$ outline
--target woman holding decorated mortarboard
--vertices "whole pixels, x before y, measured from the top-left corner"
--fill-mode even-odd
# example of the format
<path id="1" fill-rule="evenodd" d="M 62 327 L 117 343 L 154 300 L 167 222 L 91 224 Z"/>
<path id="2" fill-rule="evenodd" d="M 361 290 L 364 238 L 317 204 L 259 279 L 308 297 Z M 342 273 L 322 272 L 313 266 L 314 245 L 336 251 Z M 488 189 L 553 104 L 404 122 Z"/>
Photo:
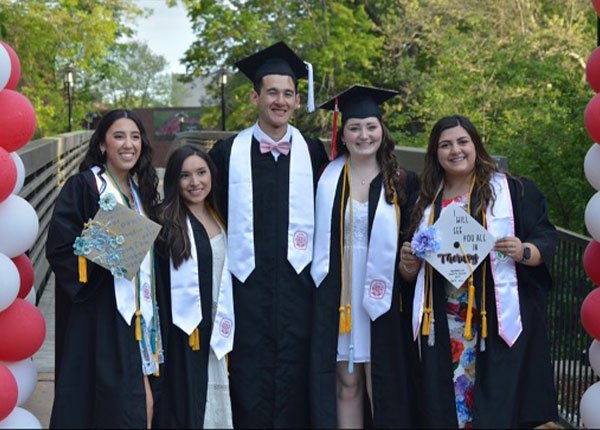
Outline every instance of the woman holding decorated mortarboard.
<path id="1" fill-rule="evenodd" d="M 450 116 L 437 121 L 431 132 L 421 179 L 421 192 L 412 217 L 411 230 L 416 232 L 412 249 L 416 251 L 418 238 L 428 225 L 434 224 L 446 206 L 456 201 L 496 238 L 495 248 L 463 286 L 457 289 L 447 282 L 439 273 L 412 254 L 409 241 L 402 244 L 400 271 L 405 280 L 416 280 L 413 307 L 413 336 L 419 340 L 421 362 L 422 424 L 427 427 L 448 428 L 504 428 L 533 427 L 546 422 L 557 420 L 557 399 L 554 391 L 545 322 L 545 299 L 551 284 L 550 267 L 556 243 L 556 231 L 548 219 L 548 210 L 544 197 L 532 182 L 523 178 L 517 179 L 500 171 L 483 146 L 478 132 L 469 120 L 461 116 Z"/>
<path id="2" fill-rule="evenodd" d="M 154 423 L 158 428 L 232 428 L 232 417 L 226 359 L 225 355 L 232 350 L 234 333 L 233 297 L 231 277 L 227 267 L 225 231 L 216 206 L 215 167 L 209 156 L 198 146 L 186 145 L 176 149 L 168 158 L 164 179 L 165 198 L 157 210 L 158 221 L 164 226 L 157 242 L 157 271 L 159 287 L 166 298 L 164 305 L 165 363 L 161 379 L 161 392 Z"/>
<path id="3" fill-rule="evenodd" d="M 46 256 L 55 275 L 56 289 L 56 376 L 55 395 L 50 428 L 149 428 L 152 418 L 154 394 L 150 387 L 162 361 L 161 333 L 159 329 L 158 306 L 153 271 L 153 251 L 148 252 L 133 280 L 129 282 L 116 267 L 112 272 L 86 260 L 86 246 L 76 239 L 81 235 L 84 225 L 95 216 L 100 206 L 109 211 L 118 202 L 147 217 L 158 198 L 157 187 L 158 179 L 152 164 L 152 149 L 140 120 L 132 111 L 120 109 L 105 113 L 92 136 L 79 173 L 69 178 L 58 196 L 49 226 L 46 248 Z M 112 236 L 110 241 L 123 239 Z"/>
<path id="4" fill-rule="evenodd" d="M 401 233 L 408 224 L 408 215 L 418 192 L 418 179 L 414 173 L 400 169 L 394 155 L 394 144 L 382 120 L 379 105 L 397 92 L 355 85 L 320 107 L 342 112 L 342 125 L 337 135 L 334 128 L 333 149 L 338 141 L 339 152 L 321 175 L 317 188 L 314 249 L 311 273 L 317 287 L 314 301 L 311 358 L 311 393 L 313 425 L 317 427 L 360 428 L 371 422 L 376 427 L 415 427 L 416 404 L 412 401 L 415 393 L 412 377 L 416 351 L 410 338 L 409 297 L 404 295 L 396 271 Z"/>

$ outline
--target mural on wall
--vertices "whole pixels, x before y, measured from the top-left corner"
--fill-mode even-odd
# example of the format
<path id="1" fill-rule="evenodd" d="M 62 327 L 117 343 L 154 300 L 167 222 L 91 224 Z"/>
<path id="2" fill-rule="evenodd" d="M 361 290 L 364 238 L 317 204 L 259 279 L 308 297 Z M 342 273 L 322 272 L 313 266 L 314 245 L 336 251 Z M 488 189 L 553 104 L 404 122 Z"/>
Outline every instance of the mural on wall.
<path id="1" fill-rule="evenodd" d="M 184 131 L 201 130 L 200 121 L 202 114 L 201 109 L 197 109 L 175 110 L 171 109 L 169 110 L 155 110 L 153 113 L 154 131 L 154 137 L 161 140 L 173 140 L 178 133 Z"/>

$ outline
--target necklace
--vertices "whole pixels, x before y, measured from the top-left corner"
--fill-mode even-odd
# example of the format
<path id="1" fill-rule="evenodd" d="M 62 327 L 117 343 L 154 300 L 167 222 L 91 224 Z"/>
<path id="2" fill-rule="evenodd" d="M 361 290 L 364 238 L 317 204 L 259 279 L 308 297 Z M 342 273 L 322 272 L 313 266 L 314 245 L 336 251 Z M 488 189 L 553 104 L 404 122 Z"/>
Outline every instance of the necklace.
<path id="1" fill-rule="evenodd" d="M 352 172 L 353 174 L 356 178 L 359 183 L 363 186 L 370 183 L 375 176 L 379 173 L 379 170 L 372 171 L 367 173 L 368 174 L 360 175 L 355 171 Z"/>

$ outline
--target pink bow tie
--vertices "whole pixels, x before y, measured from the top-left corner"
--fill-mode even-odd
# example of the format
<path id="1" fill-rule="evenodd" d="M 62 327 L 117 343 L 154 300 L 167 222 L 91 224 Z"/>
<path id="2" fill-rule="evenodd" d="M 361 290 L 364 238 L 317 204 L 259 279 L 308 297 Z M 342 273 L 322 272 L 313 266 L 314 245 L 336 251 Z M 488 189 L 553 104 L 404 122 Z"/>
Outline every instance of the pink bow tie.
<path id="1" fill-rule="evenodd" d="M 279 143 L 271 142 L 265 139 L 261 139 L 260 144 L 260 151 L 262 154 L 270 152 L 274 149 L 280 153 L 284 155 L 289 154 L 291 143 L 287 141 L 280 141 Z"/>

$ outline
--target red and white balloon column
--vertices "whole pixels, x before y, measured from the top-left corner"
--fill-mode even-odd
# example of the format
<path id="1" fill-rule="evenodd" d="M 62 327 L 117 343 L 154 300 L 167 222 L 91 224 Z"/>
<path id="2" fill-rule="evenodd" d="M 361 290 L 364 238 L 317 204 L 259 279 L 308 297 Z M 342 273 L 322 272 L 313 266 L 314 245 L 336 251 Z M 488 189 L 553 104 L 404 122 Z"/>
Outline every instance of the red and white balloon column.
<path id="1" fill-rule="evenodd" d="M 583 327 L 594 339 L 590 347 L 588 357 L 595 375 L 600 376 L 600 233 L 600 72 L 600 46 L 593 51 L 589 58 L 586 69 L 586 76 L 588 82 L 596 94 L 588 104 L 585 111 L 584 118 L 586 130 L 595 142 L 587 152 L 584 162 L 584 170 L 586 178 L 593 188 L 597 191 L 588 202 L 585 212 L 585 225 L 593 239 L 586 248 L 584 253 L 583 262 L 586 274 L 596 287 L 588 295 L 583 302 L 581 310 L 581 319 Z M 600 382 L 596 382 L 586 390 L 580 401 L 580 414 L 583 424 L 588 428 L 600 428 Z M 592 0 L 593 7 L 600 18 L 600 0 Z"/>
<path id="2" fill-rule="evenodd" d="M 21 407 L 33 393 L 37 382 L 37 371 L 31 357 L 42 346 L 46 331 L 43 315 L 35 306 L 35 293 L 33 289 L 34 271 L 31 262 L 25 253 L 35 242 L 39 226 L 37 215 L 33 207 L 18 194 L 23 186 L 25 177 L 24 165 L 16 151 L 25 145 L 32 137 L 35 129 L 35 113 L 30 101 L 15 90 L 20 78 L 20 63 L 17 55 L 9 45 L 0 41 L 0 428 L 42 428 L 34 415 Z"/>

